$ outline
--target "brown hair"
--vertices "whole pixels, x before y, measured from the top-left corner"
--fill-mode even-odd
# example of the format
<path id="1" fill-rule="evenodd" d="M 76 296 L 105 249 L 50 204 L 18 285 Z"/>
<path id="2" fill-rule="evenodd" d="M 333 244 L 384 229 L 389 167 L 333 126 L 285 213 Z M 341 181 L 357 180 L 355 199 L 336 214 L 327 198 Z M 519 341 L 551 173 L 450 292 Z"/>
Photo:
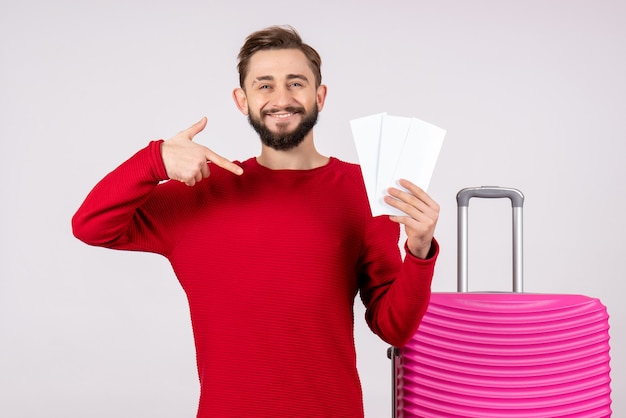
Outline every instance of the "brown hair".
<path id="1" fill-rule="evenodd" d="M 272 26 L 252 33 L 248 36 L 238 55 L 239 62 L 238 65 L 240 88 L 244 88 L 244 81 L 248 71 L 249 61 L 253 54 L 261 50 L 280 49 L 297 49 L 303 52 L 309 61 L 311 69 L 315 75 L 316 87 L 321 84 L 321 58 L 317 51 L 307 44 L 303 42 L 300 36 L 294 28 L 290 26 Z"/>

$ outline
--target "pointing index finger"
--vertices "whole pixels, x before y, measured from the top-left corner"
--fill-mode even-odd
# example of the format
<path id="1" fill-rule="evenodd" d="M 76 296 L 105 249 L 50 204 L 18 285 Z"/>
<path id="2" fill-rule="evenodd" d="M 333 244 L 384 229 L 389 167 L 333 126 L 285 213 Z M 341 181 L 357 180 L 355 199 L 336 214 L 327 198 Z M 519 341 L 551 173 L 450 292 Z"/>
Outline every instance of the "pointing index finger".
<path id="1" fill-rule="evenodd" d="M 215 153 L 207 148 L 206 157 L 208 162 L 211 162 L 222 168 L 226 169 L 234 174 L 239 175 L 243 174 L 243 170 L 241 167 L 227 159 Z"/>

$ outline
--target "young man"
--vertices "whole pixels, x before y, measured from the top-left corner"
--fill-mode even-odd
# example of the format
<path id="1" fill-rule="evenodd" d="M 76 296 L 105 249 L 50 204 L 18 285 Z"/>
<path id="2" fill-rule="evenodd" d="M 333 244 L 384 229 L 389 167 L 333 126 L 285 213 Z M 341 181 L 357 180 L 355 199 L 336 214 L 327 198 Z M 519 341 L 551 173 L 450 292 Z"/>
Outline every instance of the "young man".
<path id="1" fill-rule="evenodd" d="M 433 238 L 439 207 L 426 193 L 408 181 L 400 181 L 405 191 L 391 187 L 386 201 L 407 215 L 372 217 L 359 166 L 321 155 L 315 148 L 312 129 L 325 102 L 327 87 L 321 84 L 320 57 L 292 28 L 273 27 L 250 34 L 239 54 L 240 87 L 233 91 L 234 102 L 259 134 L 262 144 L 260 156 L 240 162 L 231 162 L 192 140 L 207 124 L 206 118 L 170 139 L 151 142 L 98 183 L 73 218 L 74 235 L 88 244 L 118 249 L 156 252 L 168 258 L 189 300 L 201 388 L 198 417 L 363 417 L 362 396 L 357 370 L 353 331 L 353 303 L 358 292 L 367 309 L 366 318 L 372 330 L 388 343 L 400 347 L 413 335 L 427 306 L 438 247 Z M 404 225 L 407 237 L 404 262 L 398 249 L 399 224 Z"/>

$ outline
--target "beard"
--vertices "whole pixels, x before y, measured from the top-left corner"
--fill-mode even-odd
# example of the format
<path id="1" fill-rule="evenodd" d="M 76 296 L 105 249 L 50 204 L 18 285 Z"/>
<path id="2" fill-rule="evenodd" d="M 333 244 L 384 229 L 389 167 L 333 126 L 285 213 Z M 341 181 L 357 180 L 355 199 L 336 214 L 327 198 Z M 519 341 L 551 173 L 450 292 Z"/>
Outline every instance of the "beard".
<path id="1" fill-rule="evenodd" d="M 290 150 L 298 146 L 304 139 L 306 135 L 310 132 L 317 122 L 318 116 L 317 104 L 310 112 L 306 113 L 302 107 L 286 107 L 284 111 L 303 114 L 303 118 L 293 131 L 289 132 L 285 132 L 280 124 L 278 124 L 279 131 L 275 133 L 269 130 L 267 126 L 263 123 L 261 119 L 252 115 L 252 112 L 248 111 L 248 120 L 250 124 L 259 135 L 262 143 L 267 146 L 275 150 L 282 151 Z M 262 116 L 272 113 L 271 111 L 263 111 Z"/>

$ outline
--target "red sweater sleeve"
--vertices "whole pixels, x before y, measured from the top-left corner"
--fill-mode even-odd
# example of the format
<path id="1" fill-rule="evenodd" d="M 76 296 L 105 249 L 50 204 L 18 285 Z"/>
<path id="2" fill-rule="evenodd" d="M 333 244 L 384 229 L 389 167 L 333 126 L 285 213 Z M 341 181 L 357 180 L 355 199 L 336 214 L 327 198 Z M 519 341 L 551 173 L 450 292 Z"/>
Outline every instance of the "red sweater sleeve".
<path id="1" fill-rule="evenodd" d="M 167 178 L 160 151 L 161 140 L 150 142 L 148 146 L 138 152 L 102 179 L 90 192 L 72 219 L 73 234 L 82 241 L 91 245 L 120 249 L 162 252 L 154 246 L 158 240 L 150 239 L 149 234 L 157 231 L 151 225 L 150 216 L 139 209 L 148 199 L 159 183 Z"/>
<path id="2" fill-rule="evenodd" d="M 384 259 L 392 256 L 382 243 L 378 244 L 377 237 L 385 236 L 384 227 L 390 221 L 384 217 L 372 218 L 366 239 L 369 254 L 367 258 L 371 261 L 364 264 L 364 268 L 361 273 L 361 297 L 366 307 L 366 320 L 372 331 L 389 344 L 400 347 L 406 344 L 416 331 L 429 303 L 431 291 L 431 284 L 439 248 L 437 241 L 433 239 L 431 251 L 427 259 L 419 259 L 410 254 L 407 248 L 405 259 L 398 271 L 390 271 L 397 265 Z"/>

